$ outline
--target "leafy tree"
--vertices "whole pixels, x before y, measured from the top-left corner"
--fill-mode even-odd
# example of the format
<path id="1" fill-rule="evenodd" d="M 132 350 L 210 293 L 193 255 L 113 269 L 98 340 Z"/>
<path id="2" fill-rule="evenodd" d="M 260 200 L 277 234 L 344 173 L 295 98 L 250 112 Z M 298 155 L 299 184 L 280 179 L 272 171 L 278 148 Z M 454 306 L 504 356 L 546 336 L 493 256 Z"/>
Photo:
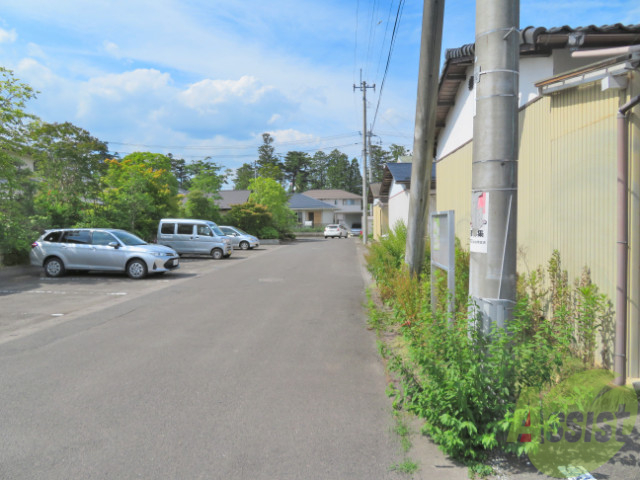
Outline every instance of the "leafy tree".
<path id="1" fill-rule="evenodd" d="M 282 170 L 282 163 L 274 153 L 274 148 L 272 144 L 274 140 L 272 136 L 268 133 L 263 133 L 263 144 L 258 148 L 259 156 L 257 162 L 257 175 L 264 178 L 272 178 L 279 182 L 284 181 L 284 174 Z"/>
<path id="2" fill-rule="evenodd" d="M 406 156 L 411 155 L 411 153 L 406 147 L 395 144 L 391 144 L 389 148 L 389 152 L 394 161 L 397 162 L 401 156 Z"/>
<path id="3" fill-rule="evenodd" d="M 104 178 L 106 187 L 102 194 L 102 204 L 85 212 L 84 223 L 95 226 L 99 223 L 114 227 L 125 228 L 148 240 L 153 238 L 160 218 L 175 215 L 178 211 L 177 181 L 171 170 L 171 160 L 165 155 L 146 152 L 138 152 L 126 156 L 123 160 L 111 159 L 106 161 L 108 169 Z"/>
<path id="4" fill-rule="evenodd" d="M 207 160 L 199 160 L 186 166 L 186 172 L 190 175 L 189 186 L 192 189 L 199 190 L 205 193 L 209 194 L 215 198 L 226 181 L 227 175 L 219 173 L 223 167 Z"/>
<path id="5" fill-rule="evenodd" d="M 171 164 L 171 170 L 178 182 L 178 187 L 181 189 L 189 189 L 189 180 L 190 180 L 187 168 L 186 161 L 182 159 L 175 158 L 170 152 L 166 157 L 170 158 Z"/>
<path id="6" fill-rule="evenodd" d="M 31 194 L 33 186 L 29 178 L 30 173 L 22 159 L 26 151 L 26 124 L 35 117 L 25 111 L 26 103 L 36 96 L 36 92 L 28 85 L 15 78 L 12 71 L 0 67 L 0 262 L 9 263 L 19 262 L 27 257 L 30 242 L 35 234 L 30 224 L 28 216 L 31 208 Z"/>
<path id="7" fill-rule="evenodd" d="M 258 177 L 251 182 L 250 187 L 251 193 L 249 197 L 250 201 L 266 206 L 268 210 L 273 216 L 274 226 L 278 231 L 283 236 L 289 233 L 296 220 L 295 214 L 288 206 L 288 195 L 282 186 L 275 179 Z"/>
<path id="8" fill-rule="evenodd" d="M 245 231 L 258 237 L 265 238 L 261 233 L 268 228 L 273 228 L 273 216 L 267 206 L 248 201 L 247 203 L 232 206 L 230 210 L 224 217 L 224 221 L 229 224 L 236 226 Z"/>
<path id="9" fill-rule="evenodd" d="M 369 155 L 371 174 L 371 178 L 373 183 L 382 181 L 384 169 L 384 165 L 392 160 L 392 156 L 390 152 L 383 150 L 380 146 L 376 145 L 371 145 L 370 148 L 370 157 Z"/>
<path id="10" fill-rule="evenodd" d="M 53 124 L 37 121 L 30 125 L 31 148 L 32 156 L 35 162 L 35 171 L 38 182 L 35 200 L 35 210 L 40 222 L 47 227 L 69 227 L 78 222 L 84 205 L 88 203 L 95 203 L 99 195 L 101 177 L 106 168 L 105 163 L 107 156 L 107 144 L 91 136 L 86 130 L 69 123 Z"/>
<path id="11" fill-rule="evenodd" d="M 346 182 L 345 190 L 358 195 L 362 195 L 362 177 L 360 173 L 360 167 L 358 161 L 354 157 L 351 161 L 348 171 Z"/>
<path id="12" fill-rule="evenodd" d="M 249 189 L 250 182 L 256 177 L 256 171 L 253 164 L 248 163 L 244 163 L 241 167 L 236 170 L 236 175 L 234 181 L 234 189 L 239 190 L 245 190 Z"/>
<path id="13" fill-rule="evenodd" d="M 337 189 L 346 190 L 348 187 L 348 174 L 350 166 L 350 163 L 347 155 L 335 149 L 328 155 L 327 170 L 327 188 L 332 189 Z"/>
<path id="14" fill-rule="evenodd" d="M 307 153 L 298 151 L 289 151 L 285 157 L 283 169 L 285 178 L 289 183 L 289 192 L 301 192 L 307 190 L 309 180 L 311 164 L 311 159 Z"/>
<path id="15" fill-rule="evenodd" d="M 314 155 L 311 162 L 311 169 L 309 183 L 309 189 L 327 189 L 327 177 L 328 155 L 322 151 L 317 151 Z"/>
<path id="16" fill-rule="evenodd" d="M 200 190 L 192 190 L 187 194 L 185 203 L 183 209 L 184 217 L 189 218 L 199 218 L 213 221 L 217 223 L 221 220 L 220 210 L 213 200 Z"/>

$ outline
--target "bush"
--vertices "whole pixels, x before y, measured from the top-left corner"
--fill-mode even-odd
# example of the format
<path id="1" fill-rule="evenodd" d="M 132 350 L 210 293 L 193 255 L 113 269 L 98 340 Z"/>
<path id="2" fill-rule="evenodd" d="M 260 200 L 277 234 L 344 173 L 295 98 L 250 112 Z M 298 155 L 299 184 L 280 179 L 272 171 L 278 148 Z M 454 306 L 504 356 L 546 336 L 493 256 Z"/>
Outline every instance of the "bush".
<path id="1" fill-rule="evenodd" d="M 543 268 L 521 277 L 518 288 L 519 298 L 514 310 L 514 317 L 505 328 L 491 327 L 488 334 L 482 332 L 480 319 L 469 319 L 468 284 L 469 254 L 456 243 L 456 275 L 455 310 L 453 314 L 444 313 L 448 293 L 444 276 L 436 276 L 436 309 L 430 304 L 430 287 L 427 275 L 412 279 L 403 263 L 406 231 L 401 224 L 385 239 L 371 245 L 367 256 L 368 268 L 376 280 L 380 295 L 387 307 L 377 307 L 370 301 L 370 325 L 377 330 L 398 333 L 394 343 L 380 347 L 389 361 L 389 368 L 398 374 L 401 388 L 394 388 L 395 404 L 417 414 L 425 420 L 424 432 L 430 435 L 444 452 L 471 465 L 477 471 L 486 470 L 482 463 L 489 451 L 496 448 L 522 453 L 534 448 L 534 443 L 506 443 L 507 433 L 513 422 L 517 398 L 523 389 L 529 387 L 544 392 L 577 371 L 593 366 L 596 334 L 606 322 L 611 310 L 606 299 L 591 282 L 587 270 L 572 290 L 566 271 L 562 270 L 559 253 L 555 251 L 547 266 L 548 288 Z"/>

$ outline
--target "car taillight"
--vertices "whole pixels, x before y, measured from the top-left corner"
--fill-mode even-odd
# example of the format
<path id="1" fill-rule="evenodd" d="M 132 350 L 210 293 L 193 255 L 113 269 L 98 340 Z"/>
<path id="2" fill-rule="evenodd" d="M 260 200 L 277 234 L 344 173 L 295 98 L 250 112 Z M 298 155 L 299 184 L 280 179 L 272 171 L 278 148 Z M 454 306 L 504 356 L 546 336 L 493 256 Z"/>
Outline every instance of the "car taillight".
<path id="1" fill-rule="evenodd" d="M 31 244 L 31 248 L 34 248 L 38 246 L 38 242 L 36 242 L 38 241 L 34 242 Z"/>

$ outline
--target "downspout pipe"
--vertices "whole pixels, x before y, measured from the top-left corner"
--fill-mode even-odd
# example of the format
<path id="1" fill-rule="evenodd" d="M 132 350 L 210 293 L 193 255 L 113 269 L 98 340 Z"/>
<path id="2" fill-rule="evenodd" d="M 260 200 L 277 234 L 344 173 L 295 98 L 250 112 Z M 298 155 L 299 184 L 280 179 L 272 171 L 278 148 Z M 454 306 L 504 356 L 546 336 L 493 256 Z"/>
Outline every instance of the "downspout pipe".
<path id="1" fill-rule="evenodd" d="M 640 94 L 622 106 L 619 110 L 617 116 L 617 242 L 617 284 L 616 307 L 616 330 L 614 360 L 614 369 L 616 376 L 614 383 L 618 385 L 625 385 L 627 376 L 626 361 L 627 328 L 628 262 L 628 168 L 629 153 L 628 148 L 628 119 L 627 114 L 632 108 L 640 103 Z"/>

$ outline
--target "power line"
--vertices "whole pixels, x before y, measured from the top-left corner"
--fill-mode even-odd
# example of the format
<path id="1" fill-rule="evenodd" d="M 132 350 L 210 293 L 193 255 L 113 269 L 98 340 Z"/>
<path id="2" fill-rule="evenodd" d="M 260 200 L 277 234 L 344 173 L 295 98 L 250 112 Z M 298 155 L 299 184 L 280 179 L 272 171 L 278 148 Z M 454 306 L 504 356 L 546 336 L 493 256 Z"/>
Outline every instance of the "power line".
<path id="1" fill-rule="evenodd" d="M 180 157 L 184 157 L 193 159 L 198 158 L 223 159 L 224 158 L 243 158 L 256 157 L 257 154 L 251 153 L 253 154 L 227 154 L 205 155 L 180 155 Z M 353 143 L 346 144 L 327 146 L 304 150 L 297 150 L 305 153 L 313 153 L 326 150 L 331 150 L 359 145 L 359 142 L 355 142 Z M 118 151 L 113 153 L 120 155 L 126 155 L 130 154 L 137 153 L 136 151 L 130 152 Z M 284 155 L 281 153 L 276 153 L 276 155 Z"/>
<path id="2" fill-rule="evenodd" d="M 397 36 L 398 29 L 404 5 L 405 0 L 400 0 L 399 3 L 393 30 L 391 39 L 387 61 L 383 78 L 381 83 L 380 88 L 376 109 L 374 114 L 374 118 L 372 123 L 371 130 L 373 130 L 376 122 L 379 109 L 382 97 L 383 91 L 387 76 L 390 64 L 391 57 Z"/>
<path id="3" fill-rule="evenodd" d="M 117 145 L 150 148 L 175 149 L 186 150 L 240 150 L 252 148 L 257 148 L 262 144 L 229 145 L 230 146 L 210 145 L 193 146 L 185 145 L 159 145 L 136 143 L 131 143 L 107 141 L 106 143 L 110 145 Z M 350 133 L 332 135 L 311 140 L 307 140 L 280 142 L 275 142 L 278 146 L 299 145 L 321 143 L 322 141 L 333 140 L 355 136 L 359 136 L 359 132 L 348 132 Z"/>

